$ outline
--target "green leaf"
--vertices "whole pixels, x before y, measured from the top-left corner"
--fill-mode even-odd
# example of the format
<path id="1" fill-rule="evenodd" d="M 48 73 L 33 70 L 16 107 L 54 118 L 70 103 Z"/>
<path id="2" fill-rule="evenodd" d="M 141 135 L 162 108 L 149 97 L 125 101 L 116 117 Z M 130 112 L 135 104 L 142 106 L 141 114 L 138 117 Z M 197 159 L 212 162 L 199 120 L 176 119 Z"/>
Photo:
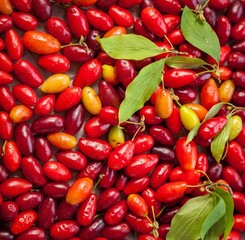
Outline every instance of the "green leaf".
<path id="1" fill-rule="evenodd" d="M 225 229 L 225 216 L 223 216 L 220 220 L 215 223 L 209 230 L 205 237 L 205 240 L 211 240 L 209 239 L 215 240 L 219 240 L 219 237 L 224 233 Z"/>
<path id="2" fill-rule="evenodd" d="M 186 6 L 185 6 L 182 14 L 181 21 L 181 29 L 184 36 L 186 40 L 194 46 L 206 53 L 212 57 L 218 62 L 219 62 L 220 56 L 220 45 L 219 40 L 216 34 L 209 24 L 205 21 L 202 20 L 198 18 L 196 14 L 192 12 L 193 11 Z"/>
<path id="3" fill-rule="evenodd" d="M 204 239 L 207 233 L 213 225 L 214 225 L 225 215 L 226 211 L 226 205 L 224 200 L 220 197 L 214 193 L 213 192 L 214 196 L 212 197 L 216 198 L 214 197 L 218 198 L 216 200 L 217 202 L 215 206 L 206 219 L 205 219 L 201 233 L 202 235 L 202 239 Z M 211 238 L 212 240 L 214 239 L 212 238 Z"/>
<path id="4" fill-rule="evenodd" d="M 173 56 L 166 59 L 166 64 L 171 67 L 173 68 L 186 69 L 192 69 L 199 68 L 205 65 L 209 65 L 203 60 L 198 58 L 194 58 L 181 56 Z"/>
<path id="5" fill-rule="evenodd" d="M 186 143 L 187 144 L 193 140 L 193 139 L 197 134 L 201 125 L 202 124 L 199 125 L 195 127 L 188 133 Z"/>
<path id="6" fill-rule="evenodd" d="M 204 121 L 203 122 L 215 116 L 220 110 L 224 104 L 225 104 L 227 103 L 221 102 L 216 104 L 208 111 L 208 112 L 205 117 Z"/>
<path id="7" fill-rule="evenodd" d="M 233 199 L 231 194 L 223 190 L 222 188 L 216 187 L 215 190 L 215 194 L 216 192 L 219 196 L 221 198 L 224 200 L 226 207 L 226 212 L 224 218 L 224 223 L 225 229 L 223 239 L 226 239 L 230 232 L 231 232 L 234 222 L 233 216 L 234 208 L 234 204 Z"/>
<path id="8" fill-rule="evenodd" d="M 125 98 L 120 105 L 119 110 L 119 123 L 125 122 L 127 120 L 138 110 L 143 107 L 144 103 L 151 97 L 152 93 L 156 90 L 158 86 L 161 81 L 162 72 L 164 67 L 165 62 L 165 58 L 160 60 L 152 63 L 148 65 L 142 69 L 141 70 L 136 77 L 128 86 L 125 92 Z"/>
<path id="9" fill-rule="evenodd" d="M 213 156 L 218 163 L 220 163 L 221 160 L 224 152 L 225 146 L 228 140 L 232 127 L 232 120 L 233 119 L 229 118 L 225 126 L 222 130 L 212 141 L 210 146 L 211 150 L 211 152 Z"/>
<path id="10" fill-rule="evenodd" d="M 220 198 L 211 193 L 206 195 L 193 198 L 187 201 L 181 208 L 174 217 L 171 223 L 171 227 L 166 239 L 169 240 L 183 239 L 194 240 L 204 239 L 205 235 L 209 229 L 214 223 L 220 219 L 216 219 L 217 216 L 221 217 L 222 213 L 221 207 L 223 206 L 222 201 L 220 203 Z"/>
<path id="11" fill-rule="evenodd" d="M 144 59 L 148 57 L 152 57 L 157 55 L 163 53 L 163 50 L 160 48 L 154 43 L 148 39 L 142 36 L 134 34 L 124 34 L 116 36 L 112 36 L 108 38 L 102 38 L 99 40 L 102 47 L 106 53 L 110 56 L 115 59 L 123 59 L 140 60 Z"/>

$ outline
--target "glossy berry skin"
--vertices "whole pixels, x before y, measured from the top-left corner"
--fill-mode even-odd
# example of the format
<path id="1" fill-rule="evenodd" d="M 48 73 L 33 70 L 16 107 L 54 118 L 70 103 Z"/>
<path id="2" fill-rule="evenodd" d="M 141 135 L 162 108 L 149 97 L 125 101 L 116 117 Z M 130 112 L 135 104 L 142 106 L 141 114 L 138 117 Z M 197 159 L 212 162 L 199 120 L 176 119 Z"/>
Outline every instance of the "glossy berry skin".
<path id="1" fill-rule="evenodd" d="M 50 18 L 52 14 L 52 6 L 50 2 L 51 1 L 45 0 L 38 0 L 34 2 L 32 2 L 32 9 L 34 13 L 34 14 L 40 21 L 44 21 Z"/>
<path id="2" fill-rule="evenodd" d="M 38 22 L 36 18 L 31 14 L 29 13 L 17 12 L 13 12 L 11 16 L 12 16 L 14 23 L 17 27 L 24 31 L 26 31 L 35 30 L 38 24 Z"/>
<path id="3" fill-rule="evenodd" d="M 92 191 L 93 185 L 93 181 L 89 178 L 80 178 L 73 182 L 73 183 L 67 193 L 66 198 L 66 202 L 72 205 L 74 205 L 82 202 L 88 198 Z"/>
<path id="4" fill-rule="evenodd" d="M 166 71 L 164 75 L 164 80 L 165 86 L 175 88 L 182 87 L 187 85 L 193 82 L 196 78 L 195 72 L 191 70 L 177 69 L 172 69 L 167 71 Z"/>
<path id="5" fill-rule="evenodd" d="M 138 233 L 150 233 L 152 230 L 153 229 L 149 222 L 150 221 L 146 218 L 139 217 L 135 215 L 132 213 L 128 212 L 125 217 L 125 221 L 130 225 L 132 229 Z"/>
<path id="6" fill-rule="evenodd" d="M 31 0 L 11 0 L 11 2 L 12 6 L 18 10 L 18 11 L 23 12 L 30 12 L 32 9 L 32 4 Z"/>
<path id="7" fill-rule="evenodd" d="M 102 104 L 102 107 L 111 106 L 117 108 L 119 107 L 121 100 L 119 95 L 115 89 L 109 82 L 105 81 L 100 81 L 98 85 L 99 89 L 99 96 L 101 100 Z"/>
<path id="8" fill-rule="evenodd" d="M 80 138 L 78 142 L 78 146 L 79 150 L 87 156 L 93 159 L 98 160 L 103 160 L 107 159 L 109 155 L 112 150 L 112 147 L 105 141 L 101 139 L 94 139 L 86 138 L 82 137 L 84 138 Z"/>
<path id="9" fill-rule="evenodd" d="M 220 116 L 218 117 L 214 117 L 210 119 L 209 119 L 202 124 L 199 130 L 198 135 L 202 140 L 208 140 L 214 138 L 223 128 L 227 122 L 227 118 L 224 116 Z"/>
<path id="10" fill-rule="evenodd" d="M 108 238 L 109 237 L 113 235 L 114 236 L 119 238 L 119 239 L 124 237 L 129 234 L 131 229 L 128 223 L 124 222 L 119 223 L 114 225 L 105 226 L 102 230 L 102 235 Z"/>
<path id="11" fill-rule="evenodd" d="M 10 30 L 13 26 L 13 21 L 11 17 L 7 15 L 1 15 L 0 18 L 1 25 L 0 29 L 0 33 L 6 32 L 6 31 Z"/>
<path id="12" fill-rule="evenodd" d="M 39 192 L 27 192 L 22 194 L 15 199 L 16 204 L 17 204 L 20 211 L 23 211 L 33 209 L 41 204 L 41 203 L 44 199 L 44 194 Z"/>
<path id="13" fill-rule="evenodd" d="M 227 61 L 228 67 L 229 67 L 234 70 L 242 70 L 244 69 L 245 61 L 245 55 L 241 52 L 235 51 L 237 52 L 232 52 L 229 56 Z"/>
<path id="14" fill-rule="evenodd" d="M 223 168 L 222 173 L 222 178 L 226 181 L 227 181 L 230 186 L 234 191 L 238 191 L 240 192 L 244 188 L 241 176 L 240 175 L 234 168 L 227 166 Z"/>
<path id="15" fill-rule="evenodd" d="M 2 52 L 0 52 L 0 70 L 2 71 L 4 71 L 0 74 L 3 76 L 5 76 L 2 74 L 4 74 L 3 72 L 5 72 L 9 73 L 13 71 L 14 67 L 14 65 L 12 61 L 8 56 L 8 55 Z M 4 81 L 0 81 L 3 82 L 4 84 Z M 11 80 L 12 79 L 8 80 L 11 81 Z M 6 76 L 8 76 L 7 74 Z"/>
<path id="16" fill-rule="evenodd" d="M 68 150 L 64 151 L 61 151 L 56 154 L 56 156 L 57 160 L 61 162 L 63 164 L 68 168 L 72 170 L 81 170 L 86 166 L 87 162 L 87 160 L 85 156 L 81 153 L 75 150 Z"/>
<path id="17" fill-rule="evenodd" d="M 184 194 L 187 188 L 187 183 L 185 182 L 179 181 L 181 182 L 172 182 L 163 184 L 160 188 L 157 189 L 156 194 L 156 199 L 161 202 L 168 203 L 175 201 L 181 198 Z"/>
<path id="18" fill-rule="evenodd" d="M 37 225 L 43 229 L 49 229 L 54 223 L 57 211 L 57 205 L 55 199 L 50 197 L 46 197 L 42 202 L 38 210 Z"/>
<path id="19" fill-rule="evenodd" d="M 119 0 L 117 4 L 121 7 L 126 8 L 130 8 L 137 5 L 141 3 L 142 0 L 133 0 L 129 2 L 126 0 Z"/>
<path id="20" fill-rule="evenodd" d="M 227 150 L 226 160 L 230 165 L 232 167 L 236 170 L 238 171 L 243 170 L 245 169 L 245 154 L 241 145 L 235 141 L 233 140 L 228 143 Z"/>
<path id="21" fill-rule="evenodd" d="M 117 81 L 121 83 L 125 88 L 132 82 L 136 75 L 136 71 L 135 66 L 133 62 L 134 61 L 128 60 L 124 60 L 118 59 L 120 60 L 116 60 L 115 67 L 116 74 L 117 80 Z"/>
<path id="22" fill-rule="evenodd" d="M 7 31 L 5 35 L 5 41 L 7 53 L 10 59 L 13 60 L 17 61 L 18 60 L 22 57 L 23 51 L 23 42 L 22 42 L 20 37 L 16 31 L 12 29 L 11 29 Z"/>
<path id="23" fill-rule="evenodd" d="M 24 232 L 18 235 L 17 239 L 20 240 L 29 240 L 33 239 L 40 240 L 44 240 L 46 238 L 46 234 L 44 230 L 40 228 L 36 227 L 32 227 L 30 228 Z"/>
<path id="24" fill-rule="evenodd" d="M 240 213 L 240 214 L 244 214 L 245 213 L 244 208 L 245 204 L 244 206 L 245 202 L 245 195 L 243 193 L 239 192 L 236 192 L 236 190 L 233 194 L 234 207 L 236 211 Z"/>
<path id="25" fill-rule="evenodd" d="M 18 210 L 18 206 L 15 202 L 11 201 L 5 201 L 1 204 L 0 213 L 0 217 L 1 221 L 5 222 L 6 221 L 13 221 L 16 217 L 18 213 L 19 209 Z"/>
<path id="26" fill-rule="evenodd" d="M 55 104 L 56 96 L 53 94 L 48 94 L 44 96 L 43 96 L 37 100 L 36 105 L 35 103 L 34 110 L 35 114 L 39 115 L 40 116 L 44 116 L 49 114 L 53 109 Z"/>
<path id="27" fill-rule="evenodd" d="M 74 5 L 69 7 L 66 10 L 66 18 L 67 24 L 74 37 L 80 39 L 81 36 L 86 37 L 89 31 L 89 27 L 88 22 L 85 15 L 82 10 L 78 7 Z"/>
<path id="28" fill-rule="evenodd" d="M 97 200 L 97 195 L 95 194 L 91 194 L 85 201 L 80 204 L 76 215 L 77 223 L 82 226 L 88 226 L 93 220 L 96 214 Z"/>
<path id="29" fill-rule="evenodd" d="M 51 146 L 47 139 L 44 137 L 36 137 L 35 140 L 34 151 L 39 160 L 43 162 L 46 162 L 51 159 L 52 155 L 52 151 Z"/>
<path id="30" fill-rule="evenodd" d="M 197 162 L 197 148 L 196 144 L 192 141 L 187 144 L 186 143 L 186 137 L 182 137 L 177 140 L 175 148 L 177 156 L 178 161 L 183 169 L 186 170 L 194 170 Z"/>
<path id="31" fill-rule="evenodd" d="M 219 16 L 216 23 L 216 32 L 219 39 L 221 45 L 225 45 L 229 39 L 231 34 L 231 27 L 232 27 L 229 19 L 225 16 Z"/>
<path id="32" fill-rule="evenodd" d="M 48 181 L 43 187 L 43 189 L 42 189 L 45 195 L 49 196 L 47 197 L 58 199 L 65 198 L 66 195 L 70 186 L 69 184 L 65 182 L 55 181 Z"/>
<path id="33" fill-rule="evenodd" d="M 61 44 L 60 43 L 58 40 L 51 35 L 47 33 L 38 31 L 28 31 L 26 32 L 25 32 L 22 38 L 22 40 L 24 47 L 30 51 L 40 55 L 45 54 L 50 54 L 57 53 L 60 49 Z"/>
<path id="34" fill-rule="evenodd" d="M 127 182 L 124 189 L 123 190 L 124 194 L 127 195 L 134 193 L 139 193 L 145 189 L 145 188 L 149 186 L 150 180 L 151 179 L 147 176 L 143 176 L 145 177 L 136 178 L 132 178 L 129 180 Z"/>
<path id="35" fill-rule="evenodd" d="M 183 126 L 182 122 L 181 121 L 180 115 L 180 111 L 176 104 L 173 104 L 173 107 L 171 115 L 165 120 L 166 125 L 169 130 L 174 134 L 178 134 L 181 130 Z"/>
<path id="36" fill-rule="evenodd" d="M 138 194 L 130 194 L 127 198 L 127 204 L 130 210 L 136 215 L 142 217 L 146 217 L 148 214 L 148 207 L 144 199 Z"/>
<path id="37" fill-rule="evenodd" d="M 7 140 L 11 138 L 13 134 L 13 124 L 9 116 L 9 114 L 3 111 L 1 111 L 0 114 L 0 124 L 2 127 L 0 130 L 0 137 L 5 140 Z"/>
<path id="38" fill-rule="evenodd" d="M 153 125 L 159 124 L 163 122 L 163 120 L 156 111 L 154 107 L 149 105 L 150 106 L 146 106 L 142 107 L 139 113 L 140 118 L 141 117 L 144 116 L 144 120 L 146 124 Z"/>
<path id="39" fill-rule="evenodd" d="M 50 229 L 50 233 L 51 237 L 58 240 L 59 239 L 65 239 L 63 238 L 69 239 L 76 235 L 79 232 L 80 228 L 78 224 L 73 220 L 64 220 L 62 221 L 56 222 Z"/>
<path id="40" fill-rule="evenodd" d="M 17 61 L 14 66 L 14 72 L 19 81 L 30 86 L 31 87 L 39 87 L 44 81 L 44 79 L 41 74 L 37 67 L 33 65 L 30 61 L 22 59 L 18 61 Z"/>
<path id="41" fill-rule="evenodd" d="M 91 6 L 97 2 L 96 0 L 76 0 L 72 1 L 75 2 L 73 3 L 81 7 L 87 7 Z"/>
<path id="42" fill-rule="evenodd" d="M 142 154 L 148 151 L 152 148 L 154 144 L 154 140 L 153 139 L 150 135 L 146 134 L 141 134 L 143 135 L 136 136 L 133 141 L 134 143 L 134 154 Z"/>
<path id="43" fill-rule="evenodd" d="M 117 25 L 127 28 L 132 26 L 134 21 L 134 18 L 131 12 L 126 9 L 119 7 L 121 6 L 114 5 L 109 8 L 108 13 L 112 19 Z"/>
<path id="44" fill-rule="evenodd" d="M 16 125 L 14 131 L 14 137 L 17 144 L 21 153 L 23 156 L 27 156 L 31 155 L 34 151 L 34 136 L 30 126 L 27 122 L 21 122 L 17 124 Z"/>
<path id="45" fill-rule="evenodd" d="M 181 6 L 179 2 L 175 0 L 173 1 L 166 0 L 162 1 L 161 0 L 157 0 L 153 3 L 155 3 L 156 7 L 160 12 L 165 13 L 172 14 L 176 14 L 180 12 Z"/>
<path id="46" fill-rule="evenodd" d="M 37 213 L 33 210 L 26 210 L 28 211 L 24 211 L 18 214 L 12 223 L 10 227 L 10 231 L 14 234 L 18 234 L 23 232 L 32 226 L 35 221 L 36 221 L 37 217 Z"/>
<path id="47" fill-rule="evenodd" d="M 210 78 L 203 86 L 201 89 L 200 96 L 200 100 L 202 105 L 208 110 L 214 105 L 218 103 L 219 101 L 219 97 L 218 88 L 214 79 Z"/>
<path id="48" fill-rule="evenodd" d="M 141 11 L 141 18 L 147 29 L 154 33 L 156 36 L 160 37 L 164 37 L 164 36 L 167 32 L 167 28 L 165 23 L 162 17 L 160 12 L 156 9 L 151 7 L 147 7 Z"/>
<path id="49" fill-rule="evenodd" d="M 151 137 L 152 135 L 152 137 L 155 141 L 160 143 L 161 144 L 165 146 L 173 147 L 175 143 L 175 140 L 172 133 L 165 127 L 161 125 L 155 125 L 151 127 L 150 126 L 149 133 Z"/>
<path id="50" fill-rule="evenodd" d="M 105 225 L 104 221 L 102 217 L 100 217 L 95 219 L 94 219 L 92 223 L 89 225 L 81 229 L 81 231 L 79 233 L 79 237 L 85 240 L 96 239 L 96 237 L 100 237 L 102 234 L 101 232 Z"/>
<path id="51" fill-rule="evenodd" d="M 99 79 L 100 76 L 102 71 L 102 64 L 96 59 L 94 58 L 90 60 L 82 65 L 79 69 L 74 79 L 73 84 L 74 86 L 78 86 L 82 88 L 86 86 L 88 86 L 92 84 Z"/>
<path id="52" fill-rule="evenodd" d="M 93 138 L 94 139 L 99 138 L 109 131 L 110 127 L 111 127 L 110 124 L 106 123 L 105 123 L 97 116 L 88 119 L 84 126 L 84 128 L 85 136 L 89 138 Z"/>
<path id="53" fill-rule="evenodd" d="M 150 31 L 146 28 L 142 20 L 143 19 L 137 18 L 139 19 L 136 19 L 134 23 L 133 28 L 135 32 L 136 33 L 145 37 L 153 41 L 155 40 L 156 36 Z"/>
<path id="54" fill-rule="evenodd" d="M 117 172 L 111 169 L 109 166 L 105 165 L 102 168 L 100 174 L 104 177 L 100 180 L 99 185 L 100 187 L 105 188 L 111 188 L 114 184 L 116 180 L 117 176 Z"/>
<path id="55" fill-rule="evenodd" d="M 163 119 L 165 119 L 169 118 L 173 111 L 173 100 L 171 95 L 168 89 L 160 89 L 156 94 L 156 98 L 154 108 L 155 106 L 155 110 L 157 114 L 157 115 Z"/>
<path id="56" fill-rule="evenodd" d="M 54 110 L 59 112 L 64 111 L 65 111 L 71 108 L 80 102 L 82 94 L 82 91 L 80 87 L 73 86 L 66 89 L 61 93 L 60 94 L 57 99 L 55 103 Z"/>
<path id="57" fill-rule="evenodd" d="M 61 19 L 57 17 L 52 17 L 47 20 L 46 25 L 47 30 L 49 33 L 50 34 L 58 40 L 59 40 L 61 44 L 65 45 L 70 43 L 72 39 L 72 37 L 71 33 L 64 20 Z"/>
<path id="58" fill-rule="evenodd" d="M 89 161 L 88 163 L 83 170 L 79 173 L 78 178 L 89 177 L 91 180 L 95 180 L 99 175 L 101 171 L 103 166 L 102 163 L 103 162 L 97 161 Z"/>
<path id="59" fill-rule="evenodd" d="M 104 31 L 105 32 L 110 30 L 113 26 L 113 22 L 110 16 L 106 13 L 98 9 L 94 8 L 91 8 L 86 11 L 86 17 L 88 21 L 89 25 L 100 31 Z"/>
<path id="60" fill-rule="evenodd" d="M 105 190 L 99 195 L 97 203 L 97 210 L 100 211 L 104 211 L 108 209 L 118 202 L 120 198 L 120 192 L 115 188 L 108 188 Z"/>
<path id="61" fill-rule="evenodd" d="M 235 214 L 234 217 L 234 221 L 233 230 L 240 232 L 244 232 L 245 228 L 244 219 L 245 221 L 245 215 L 243 214 Z"/>
<path id="62" fill-rule="evenodd" d="M 108 160 L 108 165 L 111 169 L 115 170 L 119 170 L 125 167 L 130 162 L 133 157 L 134 153 L 134 143 L 130 140 L 128 140 L 114 149 L 109 155 Z"/>
<path id="63" fill-rule="evenodd" d="M 14 95 L 15 98 L 22 103 L 30 107 L 35 105 L 38 99 L 38 98 L 35 92 L 30 86 L 23 84 L 15 84 L 17 85 L 13 86 L 12 91 Z"/>
<path id="64" fill-rule="evenodd" d="M 37 63 L 39 66 L 52 73 L 61 73 L 66 72 L 69 70 L 70 66 L 70 62 L 68 58 L 63 55 L 55 53 L 54 54 L 50 54 L 42 56 L 39 57 Z"/>
<path id="65" fill-rule="evenodd" d="M 81 128 L 84 121 L 85 113 L 85 109 L 83 105 L 84 104 L 78 104 L 76 105 L 66 112 L 64 126 L 64 131 L 69 134 L 73 135 L 77 133 Z"/>
<path id="66" fill-rule="evenodd" d="M 171 165 L 166 163 L 162 163 L 162 164 L 157 165 L 153 171 L 152 171 L 151 175 L 151 179 L 150 183 L 152 187 L 152 188 L 156 189 L 162 185 L 162 184 L 166 182 L 169 177 L 171 169 L 172 169 Z"/>
<path id="67" fill-rule="evenodd" d="M 116 203 L 105 212 L 104 219 L 105 222 L 110 225 L 116 224 L 122 221 L 126 214 L 128 209 L 127 203 L 125 199 L 123 199 Z"/>
<path id="68" fill-rule="evenodd" d="M 63 164 L 59 162 L 53 161 L 48 161 L 50 162 L 46 162 L 43 167 L 44 174 L 49 178 L 55 181 L 68 181 L 70 180 L 72 176 L 70 170 Z"/>
<path id="69" fill-rule="evenodd" d="M 29 181 L 35 185 L 40 186 L 41 186 L 45 185 L 46 181 L 46 178 L 45 178 L 43 169 L 41 165 L 36 158 L 29 156 L 30 157 L 26 157 L 22 158 L 21 163 L 21 168 L 24 175 Z"/>
<path id="70" fill-rule="evenodd" d="M 32 124 L 32 128 L 33 132 L 34 132 L 41 135 L 53 133 L 58 132 L 63 129 L 64 125 L 64 118 L 61 116 L 57 114 L 54 114 L 50 115 L 39 117 L 34 120 Z"/>
<path id="71" fill-rule="evenodd" d="M 33 115 L 33 113 L 32 109 L 22 104 L 18 105 L 15 105 L 10 111 L 9 115 L 11 120 L 15 123 L 19 123 L 27 121 L 31 119 Z"/>
<path id="72" fill-rule="evenodd" d="M 127 165 L 124 170 L 125 174 L 130 177 L 142 177 L 146 175 L 154 169 L 159 160 L 157 155 L 155 154 L 139 154 L 141 155 L 134 156 Z"/>

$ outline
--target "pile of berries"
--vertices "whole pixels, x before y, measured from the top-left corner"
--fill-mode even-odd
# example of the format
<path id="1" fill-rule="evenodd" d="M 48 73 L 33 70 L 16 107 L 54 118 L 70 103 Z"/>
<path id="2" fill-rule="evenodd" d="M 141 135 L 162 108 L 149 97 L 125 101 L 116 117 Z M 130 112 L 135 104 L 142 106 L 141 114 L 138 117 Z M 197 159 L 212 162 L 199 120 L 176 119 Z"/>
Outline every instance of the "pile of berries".
<path id="1" fill-rule="evenodd" d="M 203 16 L 217 34 L 220 44 L 220 61 L 216 72 L 207 71 L 200 74 L 199 70 L 178 69 L 178 75 L 166 66 L 164 75 L 165 87 L 169 89 L 167 98 L 162 84 L 131 118 L 119 125 L 118 112 L 127 88 L 142 68 L 153 62 L 174 54 L 203 59 L 211 65 L 216 63 L 214 59 L 186 41 L 180 26 L 182 9 L 185 5 L 194 10 L 200 8 L 197 0 L 0 0 L 0 141 L 1 147 L 0 170 L 0 240 L 35 240 L 79 240 L 136 239 L 143 240 L 166 239 L 173 217 L 188 200 L 209 193 L 203 184 L 208 179 L 212 182 L 230 186 L 234 203 L 234 226 L 227 239 L 240 240 L 245 228 L 245 60 L 245 0 L 209 0 L 203 10 Z M 167 52 L 156 56 L 138 60 L 113 59 L 101 47 L 99 39 L 130 33 L 142 35 Z M 219 134 L 227 123 L 227 115 L 232 114 L 232 127 L 221 164 L 216 162 L 210 150 L 211 141 Z M 203 122 L 196 136 L 187 144 L 187 136 L 193 125 L 201 123 L 210 109 L 221 101 L 225 103 L 215 116 Z"/>

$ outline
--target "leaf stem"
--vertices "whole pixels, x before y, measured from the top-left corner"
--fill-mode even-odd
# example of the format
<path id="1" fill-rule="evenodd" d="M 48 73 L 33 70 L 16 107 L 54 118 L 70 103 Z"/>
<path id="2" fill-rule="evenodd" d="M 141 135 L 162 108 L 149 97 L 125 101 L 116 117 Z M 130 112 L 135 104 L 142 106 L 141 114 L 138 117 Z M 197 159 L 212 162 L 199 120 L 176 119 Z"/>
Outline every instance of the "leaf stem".
<path id="1" fill-rule="evenodd" d="M 181 104 L 178 100 L 179 100 L 179 97 L 175 95 L 173 88 L 170 88 L 169 90 L 173 99 L 181 109 L 182 105 Z"/>
<path id="2" fill-rule="evenodd" d="M 134 135 L 132 138 L 132 142 L 133 141 L 141 129 L 141 131 L 144 131 L 145 129 L 145 122 L 144 124 L 145 118 L 143 114 L 142 116 L 139 123 L 138 122 L 139 126 Z"/>
<path id="3" fill-rule="evenodd" d="M 196 170 L 196 171 L 201 173 L 204 174 L 205 177 L 207 178 L 208 182 L 211 182 L 211 180 L 207 174 L 208 173 L 203 172 L 205 171 L 200 170 Z"/>

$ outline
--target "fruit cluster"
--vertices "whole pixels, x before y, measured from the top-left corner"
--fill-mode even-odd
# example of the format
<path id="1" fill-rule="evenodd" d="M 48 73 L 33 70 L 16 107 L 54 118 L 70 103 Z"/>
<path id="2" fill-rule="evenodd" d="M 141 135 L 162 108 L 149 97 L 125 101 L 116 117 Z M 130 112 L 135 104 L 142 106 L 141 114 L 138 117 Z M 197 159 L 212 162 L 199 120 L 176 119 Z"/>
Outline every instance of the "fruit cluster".
<path id="1" fill-rule="evenodd" d="M 171 221 L 188 201 L 196 197 L 212 194 L 217 186 L 232 194 L 234 210 L 232 231 L 228 233 L 227 240 L 240 240 L 245 228 L 245 30 L 245 0 L 212 0 L 202 3 L 195 0 L 0 0 L 0 133 L 1 147 L 0 170 L 0 240 L 34 240 L 78 240 L 137 239 L 141 240 L 170 239 L 167 235 L 172 226 Z M 181 14 L 186 6 L 209 24 L 218 37 L 220 46 L 219 61 L 188 41 L 182 31 Z M 134 60 L 134 48 L 129 59 L 115 59 L 103 45 L 103 40 L 133 33 L 154 42 L 161 53 L 141 60 Z M 131 84 L 146 67 L 163 60 L 167 62 L 160 72 L 162 81 L 149 97 L 142 96 L 143 105 L 129 119 L 122 121 L 122 104 L 126 113 L 138 99 L 129 99 L 128 94 L 134 95 Z M 176 67 L 177 61 L 165 60 L 174 56 L 186 57 L 188 67 Z M 205 67 L 205 71 L 196 65 L 201 62 Z M 126 46 L 119 46 L 120 52 L 124 51 Z M 189 33 L 203 36 L 201 32 Z M 220 231 L 217 236 L 222 238 Z M 145 75 L 145 80 L 151 76 Z M 150 75 L 159 75 L 154 72 Z"/>

